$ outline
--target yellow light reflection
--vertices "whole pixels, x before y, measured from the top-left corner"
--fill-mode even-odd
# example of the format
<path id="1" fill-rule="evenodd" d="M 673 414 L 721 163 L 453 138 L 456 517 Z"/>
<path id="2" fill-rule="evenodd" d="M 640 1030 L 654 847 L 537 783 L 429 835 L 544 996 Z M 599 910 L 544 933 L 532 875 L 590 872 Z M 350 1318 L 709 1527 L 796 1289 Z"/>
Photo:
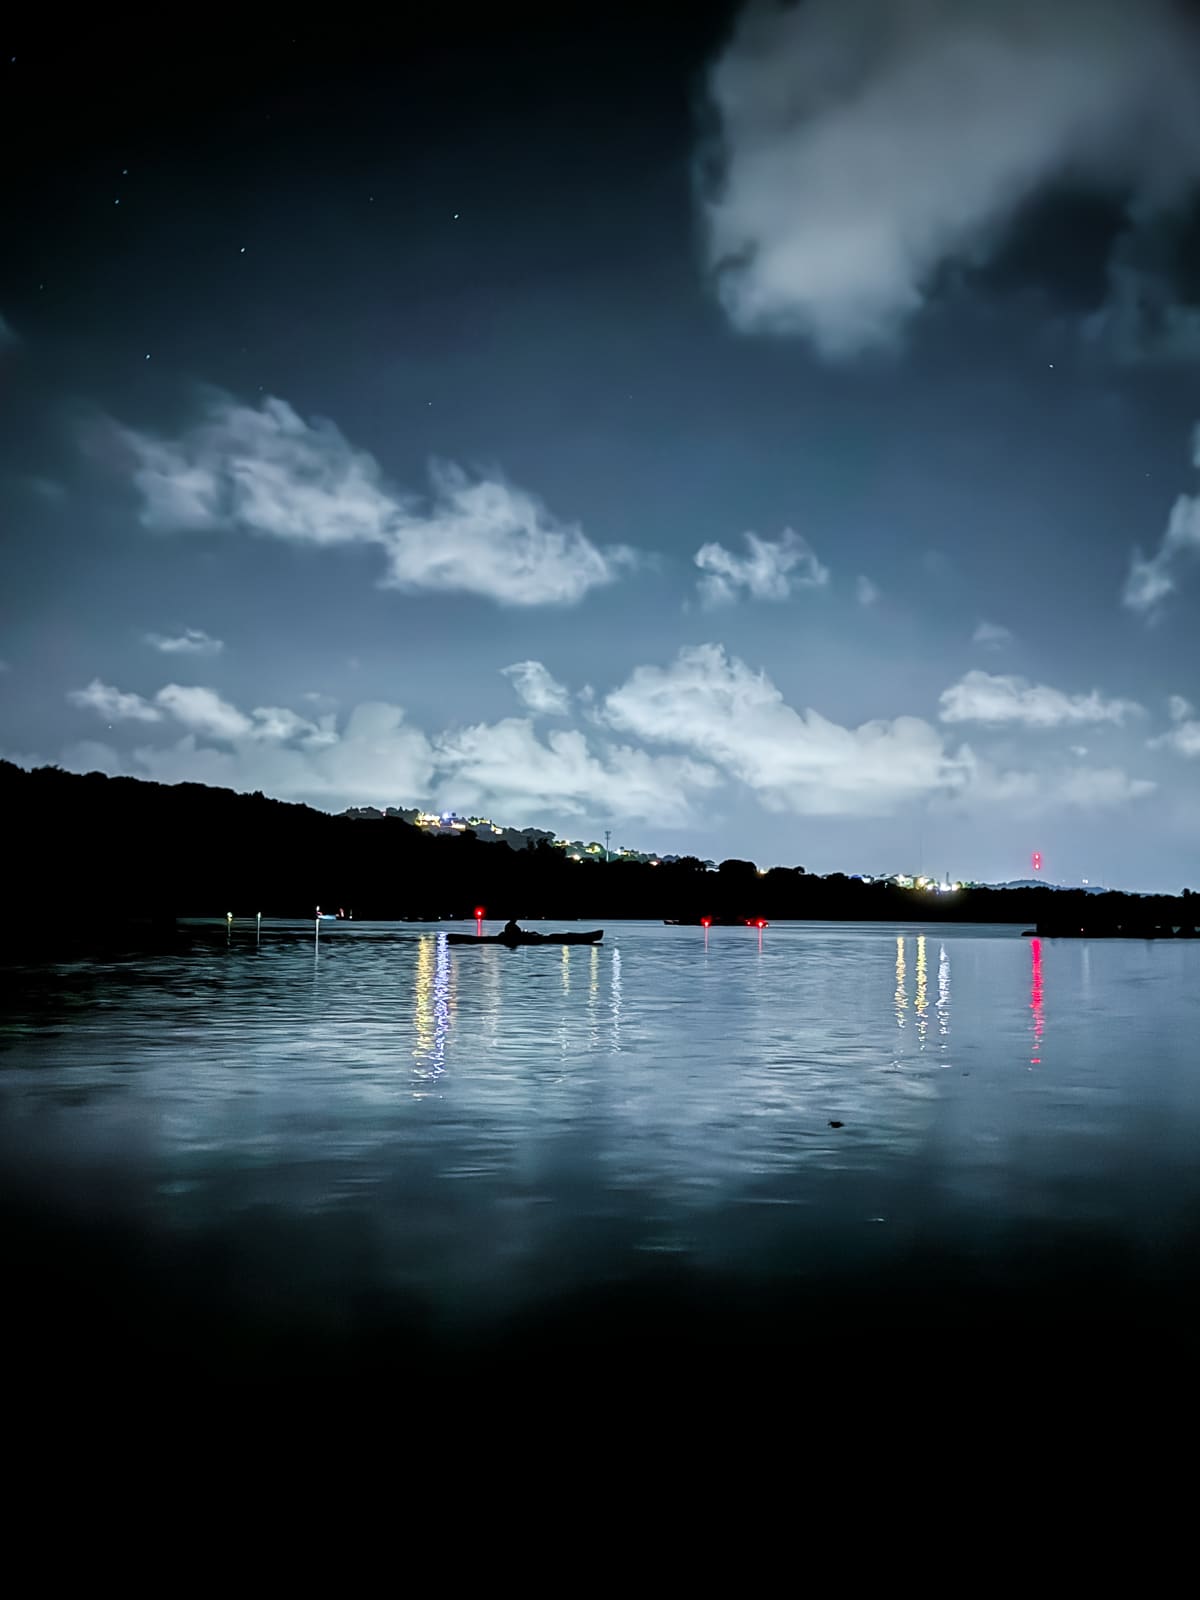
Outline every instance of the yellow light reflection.
<path id="1" fill-rule="evenodd" d="M 917 939 L 915 1011 L 917 1020 L 916 1026 L 919 1039 L 923 1049 L 928 1027 L 928 1001 L 927 978 L 926 936 L 920 935 Z"/>
<path id="2" fill-rule="evenodd" d="M 446 1043 L 451 1023 L 455 999 L 454 966 L 444 937 L 430 935 L 421 937 L 418 943 L 414 998 L 414 1021 L 415 1041 L 412 1058 L 426 1069 L 420 1076 L 439 1077 L 444 1069 Z"/>
<path id="3" fill-rule="evenodd" d="M 414 1027 L 416 1038 L 413 1054 L 416 1059 L 424 1059 L 430 1048 L 433 1036 L 433 983 L 435 959 L 435 936 L 423 935 L 418 941 L 416 974 L 414 993 Z"/>

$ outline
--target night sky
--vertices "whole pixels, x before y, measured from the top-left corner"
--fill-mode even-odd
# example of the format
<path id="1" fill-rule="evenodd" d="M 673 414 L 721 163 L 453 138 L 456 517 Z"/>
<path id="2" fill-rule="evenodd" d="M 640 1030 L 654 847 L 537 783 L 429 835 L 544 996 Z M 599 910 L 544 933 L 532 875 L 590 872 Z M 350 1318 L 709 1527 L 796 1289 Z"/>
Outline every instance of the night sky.
<path id="1" fill-rule="evenodd" d="M 1171 890 L 1197 881 L 1200 567 L 1200 16 L 1172 0 L 803 0 L 798 4 L 502 8 L 435 21 L 129 40 L 9 34 L 1 79 L 6 195 L 0 222 L 0 754 L 18 762 L 228 785 L 319 805 L 430 805 L 646 848 L 856 871 L 909 870 L 995 880 L 1025 877 L 1037 848 L 1049 880 Z"/>

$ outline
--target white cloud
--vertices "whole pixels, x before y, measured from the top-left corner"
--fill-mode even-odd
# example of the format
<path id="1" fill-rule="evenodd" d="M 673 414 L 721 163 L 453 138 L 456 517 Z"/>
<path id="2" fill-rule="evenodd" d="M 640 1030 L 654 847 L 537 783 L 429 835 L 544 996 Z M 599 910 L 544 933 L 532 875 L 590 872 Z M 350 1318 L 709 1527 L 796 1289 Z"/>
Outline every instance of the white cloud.
<path id="1" fill-rule="evenodd" d="M 582 814 L 652 822 L 664 826 L 696 821 L 691 798 L 718 785 L 722 778 L 711 766 L 684 758 L 652 755 L 624 744 L 594 752 L 583 733 L 576 730 L 554 730 L 541 742 L 529 720 L 516 718 L 447 732 L 435 743 L 441 801 L 458 809 L 494 808 L 499 814 L 523 820 Z"/>
<path id="2" fill-rule="evenodd" d="M 162 711 L 137 694 L 124 692 L 95 678 L 85 688 L 68 691 L 67 700 L 75 706 L 93 711 L 107 721 L 127 721 L 158 722 L 162 720 Z"/>
<path id="3" fill-rule="evenodd" d="M 792 7 L 751 0 L 709 81 L 719 134 L 707 207 L 709 257 L 725 308 L 739 328 L 800 333 L 831 358 L 890 343 L 926 302 L 944 269 L 984 262 L 1027 200 L 1059 181 L 1076 180 L 1123 191 L 1138 221 L 1178 201 L 1200 172 L 1200 105 L 1195 94 L 1198 49 L 1195 28 L 1174 0 L 882 0 L 810 0 Z"/>
<path id="4" fill-rule="evenodd" d="M 157 692 L 152 702 L 139 695 L 126 693 L 95 678 L 85 689 L 68 691 L 67 699 L 76 706 L 93 711 L 107 721 L 161 722 L 170 718 L 194 734 L 223 741 L 247 740 L 277 742 L 300 740 L 313 744 L 329 743 L 331 719 L 328 715 L 314 722 L 286 708 L 258 707 L 247 715 L 208 687 L 168 684 Z"/>
<path id="5" fill-rule="evenodd" d="M 602 715 L 609 725 L 646 741 L 686 747 L 748 785 L 767 809 L 817 815 L 884 815 L 906 800 L 929 794 L 956 783 L 955 767 L 936 728 L 910 716 L 867 723 L 856 729 L 843 728 L 811 710 L 800 713 L 787 704 L 775 684 L 715 643 L 683 649 L 668 667 L 642 666 L 603 700 Z"/>
<path id="6" fill-rule="evenodd" d="M 984 620 L 981 620 L 976 627 L 972 636 L 972 643 L 994 650 L 1000 649 L 1012 642 L 1014 635 L 1007 627 Z"/>
<path id="7" fill-rule="evenodd" d="M 1152 620 L 1156 618 L 1161 602 L 1178 587 L 1172 568 L 1182 553 L 1200 554 L 1200 496 L 1181 495 L 1176 500 L 1169 517 L 1167 527 L 1157 552 L 1146 558 L 1139 547 L 1134 548 L 1122 598 L 1125 605 Z M 1200 468 L 1200 426 L 1193 433 L 1192 453 L 1193 464 Z"/>
<path id="8" fill-rule="evenodd" d="M 1031 729 L 1105 723 L 1120 724 L 1143 709 L 1134 701 L 1104 698 L 1098 691 L 1073 695 L 1011 675 L 995 675 L 974 669 L 940 695 L 940 719 L 946 723 L 976 722 L 992 726 L 1019 725 Z"/>
<path id="9" fill-rule="evenodd" d="M 1188 758 L 1200 757 L 1200 721 L 1189 720 L 1178 723 L 1165 733 L 1148 741 L 1149 747 L 1168 750 Z"/>
<path id="10" fill-rule="evenodd" d="M 430 743 L 423 733 L 405 722 L 402 708 L 380 703 L 364 703 L 354 709 L 339 730 L 331 719 L 314 734 L 305 720 L 282 712 L 275 721 L 263 709 L 248 717 L 236 712 L 250 726 L 241 734 L 224 736 L 220 745 L 202 743 L 204 736 L 191 731 L 171 745 L 136 747 L 128 758 L 91 743 L 64 753 L 63 762 L 74 770 L 95 769 L 167 782 L 200 782 L 247 791 L 259 789 L 275 797 L 338 807 L 353 803 L 406 804 L 430 793 L 434 767 Z"/>
<path id="11" fill-rule="evenodd" d="M 179 635 L 146 634 L 144 641 L 164 654 L 216 655 L 224 649 L 224 642 L 207 634 L 203 629 L 187 628 Z"/>
<path id="12" fill-rule="evenodd" d="M 157 693 L 155 701 L 187 728 L 199 734 L 220 739 L 234 739 L 247 736 L 253 729 L 253 721 L 219 696 L 215 691 L 204 687 L 191 687 L 169 684 Z"/>
<path id="13" fill-rule="evenodd" d="M 501 669 L 503 675 L 509 678 L 521 702 L 534 714 L 564 714 L 569 710 L 570 693 L 566 686 L 555 680 L 543 663 L 533 660 L 526 660 Z"/>
<path id="14" fill-rule="evenodd" d="M 880 598 L 881 591 L 867 576 L 859 575 L 856 580 L 855 592 L 858 603 L 864 607 L 870 607 L 877 603 Z"/>
<path id="15" fill-rule="evenodd" d="M 268 397 L 255 409 L 218 392 L 209 399 L 205 419 L 172 442 L 126 428 L 120 432 L 133 460 L 133 480 L 142 497 L 142 523 L 165 531 L 228 528 L 321 547 L 360 543 L 380 546 L 386 563 L 383 585 L 407 591 L 449 591 L 481 595 L 507 605 L 570 604 L 594 587 L 611 582 L 636 559 L 627 547 L 598 548 L 573 524 L 559 522 L 532 496 L 497 477 L 472 478 L 452 464 L 434 463 L 430 468 L 431 493 L 423 500 L 390 488 L 375 458 L 353 447 L 331 421 L 305 421 L 284 401 Z"/>
<path id="16" fill-rule="evenodd" d="M 717 542 L 706 543 L 694 556 L 695 565 L 705 574 L 698 584 L 703 603 L 710 607 L 734 602 L 743 589 L 750 598 L 777 601 L 786 599 L 794 588 L 822 587 L 829 582 L 829 571 L 819 561 L 807 540 L 790 529 L 785 529 L 778 541 L 764 540 L 751 531 L 744 535 L 748 555 L 739 557 Z"/>
<path id="17" fill-rule="evenodd" d="M 1174 694 L 1168 698 L 1168 715 L 1173 725 L 1168 731 L 1147 741 L 1149 748 L 1167 750 L 1188 758 L 1200 757 L 1200 721 L 1196 720 L 1194 706 L 1182 695 Z"/>

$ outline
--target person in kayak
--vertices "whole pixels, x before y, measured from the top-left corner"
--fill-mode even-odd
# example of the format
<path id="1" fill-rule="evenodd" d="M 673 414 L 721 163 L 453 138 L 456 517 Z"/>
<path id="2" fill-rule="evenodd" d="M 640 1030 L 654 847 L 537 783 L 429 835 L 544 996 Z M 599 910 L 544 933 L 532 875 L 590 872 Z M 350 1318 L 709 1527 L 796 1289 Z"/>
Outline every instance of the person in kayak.
<path id="1" fill-rule="evenodd" d="M 506 939 L 516 939 L 525 937 L 524 931 L 519 926 L 515 918 L 510 918 L 505 925 L 503 930 L 502 937 Z"/>

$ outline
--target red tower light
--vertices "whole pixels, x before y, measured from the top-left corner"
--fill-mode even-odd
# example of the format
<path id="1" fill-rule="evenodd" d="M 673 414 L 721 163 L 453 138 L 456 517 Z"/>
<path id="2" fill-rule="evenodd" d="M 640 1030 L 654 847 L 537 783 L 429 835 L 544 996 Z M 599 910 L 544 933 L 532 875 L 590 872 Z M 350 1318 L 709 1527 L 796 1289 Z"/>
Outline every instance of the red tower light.
<path id="1" fill-rule="evenodd" d="M 1042 855 L 1040 851 L 1035 851 L 1032 856 L 1032 865 L 1035 873 L 1039 873 L 1042 869 Z"/>
<path id="2" fill-rule="evenodd" d="M 474 916 L 477 921 L 483 919 L 485 915 L 485 908 L 481 906 L 477 906 L 474 910 Z"/>

